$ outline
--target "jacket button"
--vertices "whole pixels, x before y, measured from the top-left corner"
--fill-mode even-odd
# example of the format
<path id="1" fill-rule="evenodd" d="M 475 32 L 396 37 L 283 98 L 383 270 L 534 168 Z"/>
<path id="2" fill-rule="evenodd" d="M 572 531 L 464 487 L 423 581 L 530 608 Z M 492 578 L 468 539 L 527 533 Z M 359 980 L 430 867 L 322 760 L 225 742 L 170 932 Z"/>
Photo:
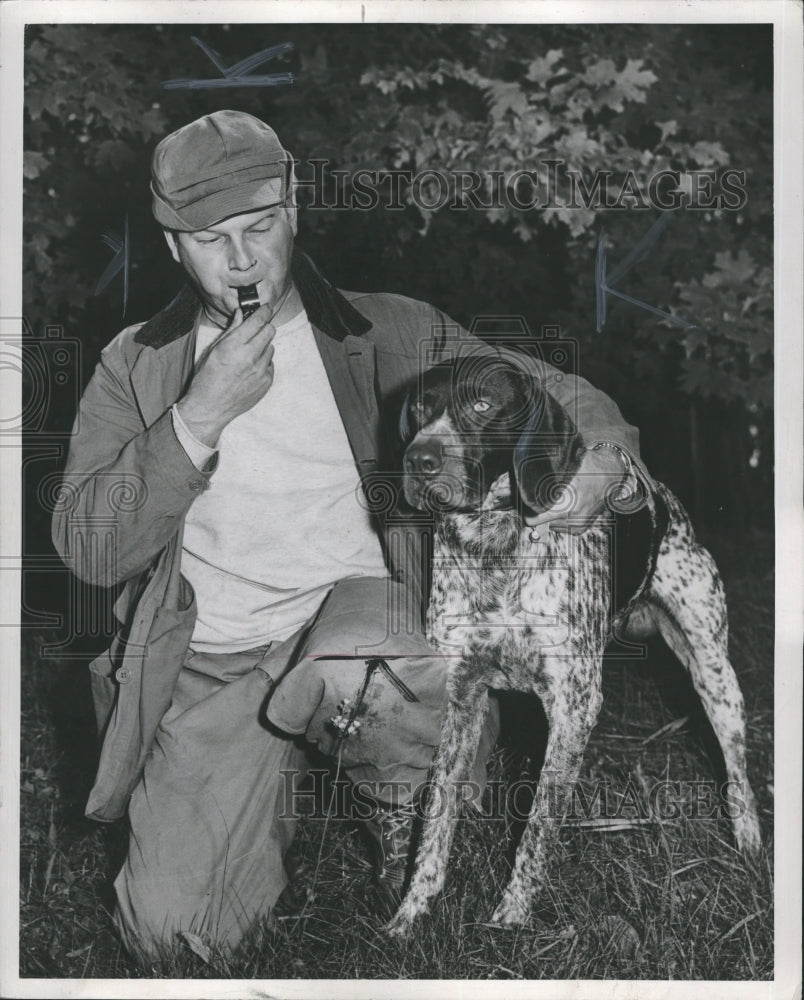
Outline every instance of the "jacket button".
<path id="1" fill-rule="evenodd" d="M 194 492 L 201 492 L 204 488 L 204 484 L 203 480 L 198 479 L 190 480 L 188 484 L 190 489 Z"/>
<path id="2" fill-rule="evenodd" d="M 117 681 L 121 684 L 127 684 L 131 678 L 131 671 L 126 667 L 120 667 L 116 672 L 115 676 Z"/>

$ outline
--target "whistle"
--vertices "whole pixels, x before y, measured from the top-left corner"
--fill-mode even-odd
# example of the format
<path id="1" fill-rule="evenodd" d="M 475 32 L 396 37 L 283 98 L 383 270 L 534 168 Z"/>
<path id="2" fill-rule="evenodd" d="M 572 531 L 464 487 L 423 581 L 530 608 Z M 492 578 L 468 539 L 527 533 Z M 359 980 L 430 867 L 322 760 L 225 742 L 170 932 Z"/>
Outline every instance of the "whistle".
<path id="1" fill-rule="evenodd" d="M 244 319 L 253 314 L 260 306 L 258 293 L 256 284 L 237 288 L 239 304 L 243 314 Z"/>

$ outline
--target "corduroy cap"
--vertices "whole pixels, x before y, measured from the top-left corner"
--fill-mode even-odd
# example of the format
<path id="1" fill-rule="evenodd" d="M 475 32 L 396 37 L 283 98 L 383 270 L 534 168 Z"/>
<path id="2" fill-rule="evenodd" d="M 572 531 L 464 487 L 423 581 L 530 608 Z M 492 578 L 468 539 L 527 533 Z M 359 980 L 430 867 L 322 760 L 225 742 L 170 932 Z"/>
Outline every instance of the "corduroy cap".
<path id="1" fill-rule="evenodd" d="M 154 150 L 151 165 L 152 177 L 153 213 L 158 223 L 169 230 L 200 231 L 232 216 L 286 203 L 292 185 L 293 161 L 271 128 L 255 117 L 244 112 L 221 110 L 196 120 L 165 137 Z"/>

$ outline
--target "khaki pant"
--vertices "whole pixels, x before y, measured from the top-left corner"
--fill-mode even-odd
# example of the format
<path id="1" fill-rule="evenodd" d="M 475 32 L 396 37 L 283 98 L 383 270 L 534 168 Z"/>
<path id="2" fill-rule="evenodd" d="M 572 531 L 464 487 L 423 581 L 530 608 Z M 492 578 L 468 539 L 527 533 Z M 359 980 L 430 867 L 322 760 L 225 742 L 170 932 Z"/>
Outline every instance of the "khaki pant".
<path id="1" fill-rule="evenodd" d="M 327 755 L 337 753 L 344 772 L 374 798 L 403 803 L 425 779 L 438 739 L 444 706 L 447 659 L 431 651 L 420 631 L 394 627 L 407 618 L 402 587 L 387 580 L 356 578 L 337 583 L 316 617 L 291 642 L 295 649 L 290 671 L 270 647 L 233 654 L 188 653 L 171 705 L 159 727 L 154 747 L 129 806 L 131 834 L 128 856 L 115 884 L 118 903 L 114 917 L 128 949 L 149 958 L 172 946 L 177 930 L 193 931 L 211 944 L 232 949 L 258 918 L 267 915 L 288 880 L 282 860 L 295 834 L 292 788 L 309 766 L 301 737 Z M 495 709 L 489 713 L 473 776 L 481 786 L 485 781 L 485 759 L 497 736 L 498 718 Z M 344 723 L 353 718 L 360 724 L 347 737 L 340 736 Z M 371 656 L 385 659 L 370 671 Z"/>

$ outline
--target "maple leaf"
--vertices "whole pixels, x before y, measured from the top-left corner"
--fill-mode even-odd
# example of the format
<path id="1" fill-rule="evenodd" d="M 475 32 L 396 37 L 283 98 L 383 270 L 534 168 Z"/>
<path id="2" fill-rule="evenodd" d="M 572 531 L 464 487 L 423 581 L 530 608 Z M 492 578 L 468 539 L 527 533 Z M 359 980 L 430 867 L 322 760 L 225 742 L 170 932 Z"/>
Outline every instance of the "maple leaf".
<path id="1" fill-rule="evenodd" d="M 703 166 L 720 165 L 726 165 L 729 161 L 729 157 L 727 153 L 719 142 L 699 141 L 692 146 L 689 152 L 693 160 L 697 163 Z"/>
<path id="2" fill-rule="evenodd" d="M 616 78 L 617 74 L 616 66 L 613 60 L 606 58 L 593 63 L 582 76 L 582 80 L 590 85 L 599 87 L 610 83 Z"/>
<path id="3" fill-rule="evenodd" d="M 539 83 L 544 83 L 560 71 L 558 64 L 563 57 L 563 50 L 557 49 L 548 51 L 546 56 L 532 60 L 528 65 L 528 69 L 526 75 L 528 81 Z"/>
<path id="4" fill-rule="evenodd" d="M 49 166 L 49 160 L 41 153 L 29 150 L 25 150 L 23 156 L 23 176 L 27 179 L 35 179 L 45 169 Z"/>
<path id="5" fill-rule="evenodd" d="M 656 123 L 661 131 L 661 142 L 663 142 L 670 136 L 675 135 L 678 129 L 678 124 L 676 120 L 668 120 L 668 121 Z"/>
<path id="6" fill-rule="evenodd" d="M 556 142 L 556 150 L 558 154 L 573 162 L 582 161 L 600 153 L 600 144 L 590 136 L 588 130 L 583 127 L 577 127 L 570 130 L 568 134 Z"/>
<path id="7" fill-rule="evenodd" d="M 723 251 L 715 254 L 715 273 L 705 275 L 701 282 L 707 287 L 717 287 L 723 285 L 730 285 L 742 288 L 755 276 L 757 268 L 756 263 L 747 251 L 743 247 L 735 256 L 729 251 Z"/>
<path id="8" fill-rule="evenodd" d="M 623 71 L 616 74 L 611 87 L 600 97 L 600 101 L 617 111 L 622 111 L 625 101 L 645 102 L 647 88 L 659 78 L 650 70 L 641 70 L 644 60 L 640 59 L 629 59 Z"/>
<path id="9" fill-rule="evenodd" d="M 504 118 L 508 111 L 512 111 L 516 115 L 522 116 L 528 109 L 528 102 L 527 95 L 523 92 L 518 83 L 512 82 L 496 82 L 487 89 L 487 98 L 489 102 L 489 112 L 493 121 L 499 121 Z"/>

